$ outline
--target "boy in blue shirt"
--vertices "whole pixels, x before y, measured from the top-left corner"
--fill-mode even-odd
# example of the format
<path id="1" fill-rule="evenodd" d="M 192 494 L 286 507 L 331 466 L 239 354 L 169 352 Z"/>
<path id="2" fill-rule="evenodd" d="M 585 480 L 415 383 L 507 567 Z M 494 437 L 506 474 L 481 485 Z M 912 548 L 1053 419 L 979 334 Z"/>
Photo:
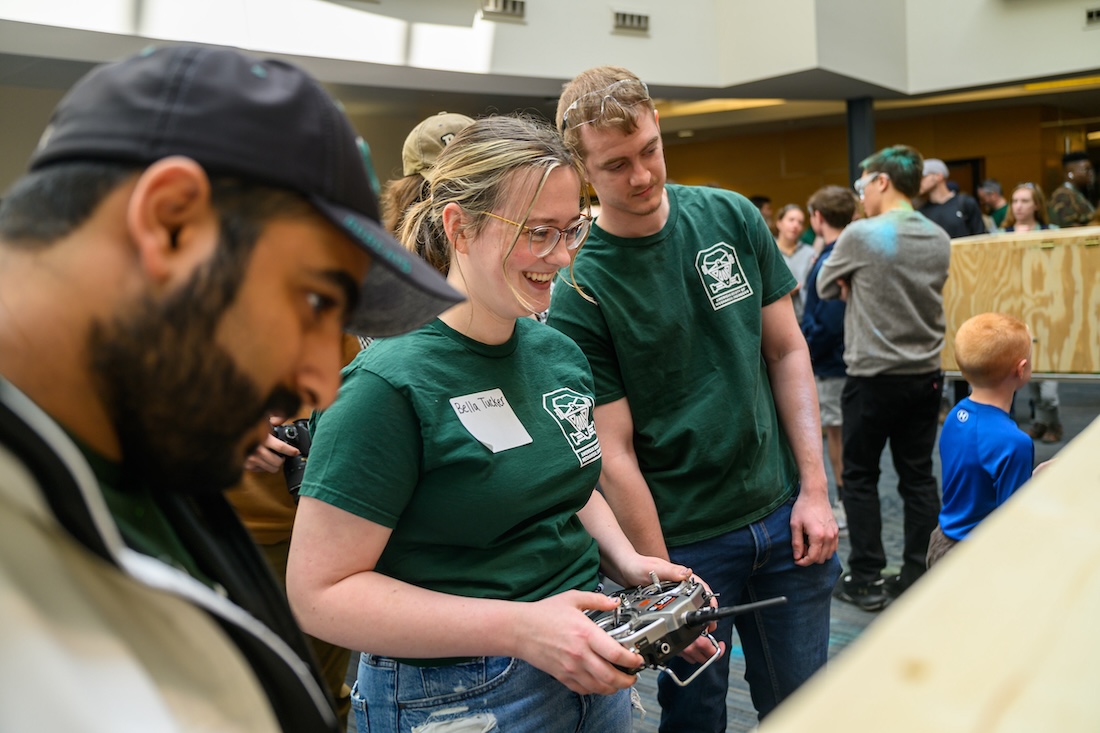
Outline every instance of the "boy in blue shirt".
<path id="1" fill-rule="evenodd" d="M 1014 317 L 999 313 L 985 313 L 970 318 L 960 326 L 955 338 L 955 357 L 963 376 L 972 386 L 972 394 L 958 403 L 945 419 L 940 438 L 943 492 L 943 502 L 938 525 L 931 535 L 927 558 L 929 568 L 1031 477 L 1034 460 L 1034 446 L 1029 436 L 1018 427 L 1009 414 L 1014 392 L 1030 381 L 1032 341 L 1028 326 Z"/>

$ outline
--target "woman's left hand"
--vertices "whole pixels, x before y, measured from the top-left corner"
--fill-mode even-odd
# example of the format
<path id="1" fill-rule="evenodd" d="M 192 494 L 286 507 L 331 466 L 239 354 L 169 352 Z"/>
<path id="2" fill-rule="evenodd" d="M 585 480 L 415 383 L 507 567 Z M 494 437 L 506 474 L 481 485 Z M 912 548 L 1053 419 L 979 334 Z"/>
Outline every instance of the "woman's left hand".
<path id="1" fill-rule="evenodd" d="M 658 580 L 680 582 L 693 577 L 691 569 L 656 557 L 637 555 L 633 562 L 624 568 L 624 587 L 648 585 L 652 582 L 649 572 L 655 572 Z M 706 635 L 714 631 L 717 626 L 717 622 L 710 622 L 699 638 L 681 652 L 680 656 L 694 664 L 700 664 L 708 660 L 714 653 L 715 646 Z M 712 591 L 702 578 L 694 578 L 704 586 L 708 596 Z M 718 599 L 712 596 L 707 605 L 714 607 L 718 606 Z M 718 647 L 721 653 L 725 652 L 725 642 L 720 642 Z"/>
<path id="2" fill-rule="evenodd" d="M 636 555 L 621 567 L 622 578 L 612 578 L 627 588 L 643 585 L 648 585 L 652 583 L 651 573 L 656 573 L 658 580 L 677 582 L 686 580 L 692 576 L 691 569 L 657 557 Z"/>

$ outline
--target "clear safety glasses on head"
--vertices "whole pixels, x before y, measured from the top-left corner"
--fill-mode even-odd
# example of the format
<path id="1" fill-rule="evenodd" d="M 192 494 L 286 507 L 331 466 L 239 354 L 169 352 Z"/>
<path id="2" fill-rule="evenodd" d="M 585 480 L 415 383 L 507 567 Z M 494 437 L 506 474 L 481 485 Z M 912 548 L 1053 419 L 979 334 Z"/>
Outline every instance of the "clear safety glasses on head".
<path id="1" fill-rule="evenodd" d="M 542 258 L 548 256 L 555 248 L 560 240 L 565 242 L 566 250 L 573 251 L 579 248 L 586 238 L 590 230 L 591 224 L 591 219 L 583 215 L 573 224 L 564 229 L 549 225 L 530 227 L 490 212 L 471 212 L 484 215 L 521 228 L 522 231 L 527 233 L 529 250 L 537 257 Z"/>
<path id="2" fill-rule="evenodd" d="M 884 176 L 889 179 L 888 173 L 878 171 L 862 177 L 853 183 L 853 188 L 861 200 L 864 198 L 864 194 L 867 186 L 878 178 Z"/>
<path id="3" fill-rule="evenodd" d="M 624 110 L 642 102 L 650 101 L 648 89 L 645 83 L 635 79 L 624 79 L 615 82 L 602 89 L 587 93 L 574 100 L 565 111 L 562 118 L 563 128 L 576 127 L 595 122 L 603 117 L 610 103 Z"/>

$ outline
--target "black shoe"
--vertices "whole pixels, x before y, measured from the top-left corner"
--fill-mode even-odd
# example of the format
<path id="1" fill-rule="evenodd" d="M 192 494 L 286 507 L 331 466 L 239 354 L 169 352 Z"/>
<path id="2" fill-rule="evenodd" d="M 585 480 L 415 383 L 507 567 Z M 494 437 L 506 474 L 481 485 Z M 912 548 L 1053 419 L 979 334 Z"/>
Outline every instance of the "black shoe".
<path id="1" fill-rule="evenodd" d="M 899 597 L 911 584 L 904 583 L 900 574 L 883 577 L 882 588 L 885 593 L 891 600 Z"/>
<path id="2" fill-rule="evenodd" d="M 1039 440 L 1049 431 L 1049 426 L 1044 423 L 1036 421 L 1026 431 L 1033 440 Z"/>
<path id="3" fill-rule="evenodd" d="M 870 612 L 881 610 L 889 603 L 889 598 L 885 592 L 883 579 L 879 579 L 870 583 L 862 584 L 852 583 L 852 576 L 848 574 L 840 578 L 833 592 L 833 596 L 838 599 L 855 605 L 862 610 Z"/>

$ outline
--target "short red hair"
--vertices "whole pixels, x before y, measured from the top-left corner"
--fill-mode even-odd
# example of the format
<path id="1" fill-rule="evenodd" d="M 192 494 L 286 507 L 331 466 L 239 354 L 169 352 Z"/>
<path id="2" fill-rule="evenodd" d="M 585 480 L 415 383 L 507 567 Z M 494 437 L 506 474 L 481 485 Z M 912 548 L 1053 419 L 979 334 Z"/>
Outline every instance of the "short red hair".
<path id="1" fill-rule="evenodd" d="M 1028 326 L 1018 319 L 1004 313 L 983 313 L 970 318 L 961 325 L 955 335 L 955 357 L 964 378 L 973 385 L 979 387 L 992 387 L 998 385 L 1011 375 L 1020 361 L 1029 358 L 1032 340 Z"/>

